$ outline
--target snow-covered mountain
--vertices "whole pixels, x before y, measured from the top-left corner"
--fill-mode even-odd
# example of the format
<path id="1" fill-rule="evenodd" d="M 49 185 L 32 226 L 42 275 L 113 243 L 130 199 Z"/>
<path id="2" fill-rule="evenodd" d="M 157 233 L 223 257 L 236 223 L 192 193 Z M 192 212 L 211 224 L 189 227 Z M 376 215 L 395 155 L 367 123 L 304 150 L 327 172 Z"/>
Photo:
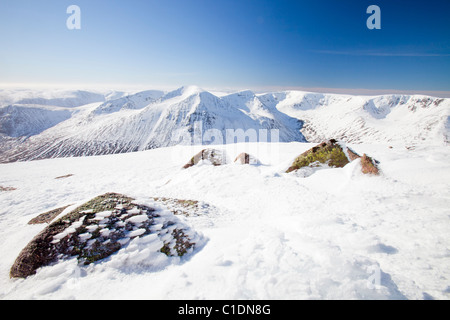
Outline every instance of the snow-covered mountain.
<path id="1" fill-rule="evenodd" d="M 70 118 L 72 114 L 70 109 L 55 107 L 51 107 L 36 105 L 19 105 L 15 104 L 0 108 L 0 133 L 12 137 L 27 137 L 39 134 L 45 130 L 54 126 L 61 122 Z"/>
<path id="2" fill-rule="evenodd" d="M 385 95 L 372 97 L 329 94 L 308 93 L 295 91 L 277 93 L 270 93 L 259 96 L 260 100 L 276 106 L 280 111 L 304 121 L 302 132 L 308 141 L 317 142 L 332 138 L 355 143 L 380 143 L 406 145 L 429 144 L 448 144 L 450 140 L 450 99 L 446 99 L 417 95 Z"/>
<path id="3" fill-rule="evenodd" d="M 254 94 L 246 92 L 244 96 L 234 95 L 220 98 L 197 87 L 189 86 L 165 94 L 155 91 L 147 91 L 105 102 L 100 105 L 91 104 L 76 110 L 69 119 L 63 121 L 39 134 L 31 137 L 17 147 L 5 152 L 2 157 L 3 161 L 30 160 L 58 157 L 83 156 L 130 152 L 169 146 L 182 143 L 189 144 L 195 141 L 195 134 L 200 133 L 200 143 L 223 143 L 229 129 L 242 129 L 245 133 L 249 128 L 257 132 L 262 129 L 279 129 L 279 138 L 282 142 L 293 141 L 306 141 L 300 131 L 303 122 L 280 113 L 276 108 L 263 106 Z M 214 135 L 206 135 L 209 131 Z M 216 141 L 219 136 L 223 139 Z"/>
<path id="4" fill-rule="evenodd" d="M 317 142 L 332 138 L 354 143 L 375 143 L 411 146 L 419 144 L 448 144 L 450 140 L 450 100 L 423 96 L 389 95 L 371 97 L 289 91 L 259 94 L 247 90 L 218 96 L 194 86 L 188 86 L 166 93 L 154 90 L 145 91 L 127 95 L 122 92 L 112 92 L 100 94 L 81 91 L 61 91 L 42 94 L 41 98 L 33 93 L 0 90 L 0 161 L 5 162 L 30 160 L 59 157 L 84 156 L 131 152 L 182 144 L 216 144 L 231 143 L 244 138 L 254 141 L 278 141 L 282 142 L 299 141 Z M 273 128 L 278 130 L 278 136 L 272 133 Z"/>
<path id="5" fill-rule="evenodd" d="M 81 90 L 68 90 L 56 89 L 52 90 L 24 89 L 0 89 L 0 106 L 15 104 L 39 105 L 54 106 L 70 108 L 97 102 L 101 102 L 122 97 L 126 93 L 119 91 L 94 92 Z"/>

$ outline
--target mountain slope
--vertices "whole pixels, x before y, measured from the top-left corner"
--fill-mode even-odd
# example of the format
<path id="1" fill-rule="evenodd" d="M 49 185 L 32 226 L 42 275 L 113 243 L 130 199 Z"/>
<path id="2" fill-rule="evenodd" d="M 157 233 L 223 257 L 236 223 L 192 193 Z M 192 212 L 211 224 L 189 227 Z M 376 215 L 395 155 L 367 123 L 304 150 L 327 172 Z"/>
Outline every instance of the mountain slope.
<path id="1" fill-rule="evenodd" d="M 18 104 L 55 106 L 68 108 L 72 108 L 88 104 L 99 102 L 103 102 L 112 99 L 116 99 L 121 97 L 126 93 L 117 91 L 94 92 L 79 90 L 39 90 L 17 89 L 0 89 L 0 106 L 4 106 L 14 104 Z"/>
<path id="2" fill-rule="evenodd" d="M 318 142 L 332 138 L 355 143 L 374 143 L 408 145 L 415 145 L 424 143 L 440 145 L 449 143 L 450 132 L 448 123 L 450 118 L 450 99 L 444 99 L 415 95 L 411 96 L 403 95 L 386 95 L 373 97 L 309 93 L 292 91 L 288 92 L 272 93 L 260 95 L 259 99 L 267 104 L 271 104 L 281 111 L 292 117 L 298 118 L 304 121 L 302 132 L 309 142 Z"/>
<path id="3" fill-rule="evenodd" d="M 70 109 L 32 105 L 11 105 L 0 108 L 0 134 L 4 134 L 11 137 L 27 137 L 38 134 L 49 128 L 54 126 L 61 122 L 70 118 L 72 113 Z"/>
<path id="4" fill-rule="evenodd" d="M 16 104 L 0 108 L 0 162 L 23 161 L 59 157 L 86 156 L 131 152 L 182 144 L 219 144 L 250 141 L 278 141 L 282 142 L 299 141 L 320 142 L 331 138 L 353 143 L 371 143 L 397 145 L 408 147 L 421 144 L 446 145 L 450 140 L 450 100 L 416 95 L 357 96 L 290 91 L 256 94 L 250 91 L 244 91 L 218 96 L 194 86 L 187 86 L 167 93 L 151 90 L 128 95 L 118 92 L 106 94 L 96 103 L 69 108 Z M 68 102 L 60 92 L 44 95 L 46 101 L 37 100 L 42 103 Z M 13 93 L 5 98 L 0 90 L 0 101 L 23 101 L 23 92 Z M 77 103 L 87 102 L 91 99 L 80 99 Z M 74 92 L 67 92 L 68 97 L 73 97 Z"/>

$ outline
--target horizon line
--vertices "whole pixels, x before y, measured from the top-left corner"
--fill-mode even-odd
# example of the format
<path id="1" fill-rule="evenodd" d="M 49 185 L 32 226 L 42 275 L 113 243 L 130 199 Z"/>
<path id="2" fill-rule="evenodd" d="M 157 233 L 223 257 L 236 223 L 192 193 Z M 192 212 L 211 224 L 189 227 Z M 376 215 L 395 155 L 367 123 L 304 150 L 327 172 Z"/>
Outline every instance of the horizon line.
<path id="1" fill-rule="evenodd" d="M 281 92 L 284 91 L 297 91 L 314 93 L 333 94 L 360 96 L 370 96 L 389 95 L 393 94 L 400 95 L 423 95 L 440 98 L 450 98 L 450 91 L 438 90 L 419 90 L 409 89 L 405 90 L 395 89 L 379 89 L 357 88 L 338 88 L 316 87 L 290 86 L 269 85 L 267 86 L 239 86 L 234 87 L 230 86 L 208 86 L 194 85 L 208 91 L 229 92 L 236 92 L 250 90 L 256 93 Z M 142 91 L 152 89 L 164 91 L 171 91 L 187 85 L 166 85 L 144 84 L 117 84 L 98 83 L 86 84 L 68 83 L 64 84 L 46 83 L 0 83 L 0 90 L 7 89 L 17 89 L 40 90 L 44 89 L 67 90 L 92 90 L 101 91 L 105 90 L 130 91 Z"/>

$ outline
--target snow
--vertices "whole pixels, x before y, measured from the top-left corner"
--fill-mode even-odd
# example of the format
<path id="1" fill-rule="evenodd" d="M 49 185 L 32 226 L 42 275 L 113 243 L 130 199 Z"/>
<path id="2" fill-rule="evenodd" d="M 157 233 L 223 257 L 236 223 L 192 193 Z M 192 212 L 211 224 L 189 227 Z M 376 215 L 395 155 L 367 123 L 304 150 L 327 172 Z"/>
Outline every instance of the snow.
<path id="1" fill-rule="evenodd" d="M 8 148 L 3 155 L 0 149 L 0 157 L 6 161 L 15 160 L 32 160 L 48 158 L 95 155 L 129 152 L 181 144 L 202 143 L 227 144 L 228 130 L 242 130 L 243 135 L 249 132 L 259 134 L 274 129 L 279 130 L 277 137 L 270 135 L 266 138 L 257 136 L 258 140 L 279 138 L 279 142 L 306 141 L 300 132 L 301 122 L 271 107 L 264 106 L 253 93 L 247 91 L 245 95 L 218 97 L 195 86 L 188 86 L 165 94 L 159 91 L 146 91 L 101 103 L 94 103 L 77 107 L 67 120 L 47 125 L 43 130 L 35 130 L 37 134 Z M 10 126 L 16 126 L 16 122 L 12 118 Z"/>
<path id="2" fill-rule="evenodd" d="M 410 149 L 385 143 L 346 144 L 360 154 L 366 153 L 380 162 L 381 176 L 362 175 L 358 159 L 343 168 L 321 168 L 307 174 L 285 172 L 294 158 L 316 144 L 295 142 L 270 144 L 261 143 L 218 145 L 232 159 L 242 152 L 248 152 L 259 160 L 259 164 L 237 165 L 231 161 L 222 166 L 201 165 L 182 170 L 182 166 L 205 146 L 177 146 L 124 154 L 46 160 L 0 164 L 0 184 L 15 187 L 14 191 L 0 192 L 0 299 L 330 299 L 450 299 L 450 178 L 449 147 L 423 144 Z M 64 213 L 105 192 L 117 192 L 136 198 L 135 203 L 152 206 L 154 197 L 197 200 L 212 205 L 206 214 L 177 218 L 204 237 L 204 244 L 184 257 L 168 257 L 156 250 L 162 246 L 161 238 L 151 235 L 140 238 L 139 215 L 131 217 L 138 225 L 123 241 L 124 248 L 103 261 L 86 266 L 80 265 L 73 259 L 39 269 L 37 274 L 26 279 L 9 279 L 9 270 L 19 253 L 46 225 L 28 225 L 27 221 L 43 212 L 70 204 Z M 396 105 L 388 114 L 386 104 L 376 104 L 386 119 L 395 114 Z M 152 227 L 161 229 L 165 217 L 162 213 L 161 221 Z M 53 179 L 70 173 L 70 179 Z M 97 214 L 102 219 L 109 218 L 106 212 Z M 87 242 L 92 230 L 83 235 Z"/>
<path id="3" fill-rule="evenodd" d="M 310 93 L 293 91 L 275 94 L 273 93 L 261 95 L 260 100 L 276 106 L 278 110 L 290 116 L 304 121 L 303 134 L 309 142 L 320 142 L 326 139 L 334 138 L 354 143 L 388 144 L 402 146 L 409 146 L 421 144 L 428 144 L 439 145 L 448 144 L 448 131 L 445 127 L 445 123 L 450 115 L 450 100 L 417 95 L 352 96 L 346 95 Z"/>
<path id="4" fill-rule="evenodd" d="M 68 235 L 76 232 L 76 229 L 81 226 L 85 218 L 86 217 L 82 217 L 70 227 L 64 230 L 63 232 L 59 233 L 53 237 L 53 243 L 55 243 L 57 242 Z"/>
<path id="5" fill-rule="evenodd" d="M 186 86 L 170 92 L 151 90 L 139 92 L 108 91 L 0 89 L 0 155 L 24 160 L 57 157 L 78 157 L 0 164 L 0 195 L 0 299 L 372 299 L 450 299 L 450 148 L 450 100 L 418 95 L 357 96 L 289 91 L 256 94 L 249 90 L 235 92 L 207 91 L 195 86 Z M 121 193 L 136 199 L 126 215 L 134 227 L 119 241 L 124 248 L 100 262 L 85 266 L 72 259 L 39 269 L 37 274 L 26 279 L 9 279 L 9 271 L 19 253 L 47 225 L 27 225 L 28 221 L 44 212 L 69 205 L 59 217 L 97 196 L 109 192 Z M 304 142 L 304 138 L 313 143 L 332 138 L 341 140 L 359 154 L 366 153 L 380 162 L 381 176 L 366 176 L 361 173 L 359 159 L 338 170 L 322 165 L 285 173 L 295 158 L 316 144 Z M 200 209 L 188 216 L 176 216 L 178 221 L 200 236 L 196 239 L 198 246 L 183 257 L 168 257 L 159 251 L 175 227 L 166 227 L 176 203 L 156 204 L 155 197 L 198 201 Z M 223 165 L 215 167 L 207 159 L 188 169 L 181 169 L 200 150 L 211 147 L 222 151 Z M 95 231 L 107 236 L 116 230 L 105 228 L 112 211 L 95 213 L 100 225 L 90 226 L 79 237 L 88 244 Z M 229 136 L 226 129 L 257 132 L 258 143 L 237 143 L 223 140 Z M 161 234 L 144 235 L 147 216 L 139 214 L 138 204 L 160 210 L 150 230 Z M 262 132 L 279 128 L 280 143 L 265 143 L 274 137 L 265 138 Z M 250 165 L 240 165 L 233 161 L 241 152 L 247 152 L 252 160 Z M 55 242 L 74 232 L 81 220 L 54 237 Z M 205 134 L 199 142 L 189 140 L 199 128 Z M 175 145 L 201 142 L 215 145 Z M 124 227 L 126 222 L 120 221 L 115 227 Z M 104 155 L 132 151 L 136 153 Z"/>
<path id="6" fill-rule="evenodd" d="M 254 141 L 305 142 L 319 142 L 333 138 L 352 143 L 388 144 L 397 146 L 436 145 L 448 145 L 449 137 L 450 100 L 418 95 L 357 96 L 289 91 L 273 92 L 256 94 L 249 90 L 229 93 L 209 92 L 195 86 L 186 86 L 170 92 L 150 90 L 130 94 L 123 92 L 52 91 L 0 90 L 0 162 L 33 160 L 49 158 L 98 155 L 139 151 L 182 144 L 213 144 L 234 143 L 228 140 L 230 130 L 244 138 Z M 277 136 L 270 130 L 279 130 Z M 264 132 L 269 132 L 266 138 Z"/>
<path id="7" fill-rule="evenodd" d="M 13 88 L 9 89 L 0 89 L 0 106 L 12 104 L 29 104 L 64 107 L 67 108 L 72 108 L 97 102 L 101 102 L 113 98 L 117 99 L 125 94 L 124 92 L 111 91 L 109 90 L 105 92 L 98 92 L 78 90 L 70 90 L 56 89 L 52 90 L 46 89 L 38 90 L 40 89 L 26 89 L 22 88 L 20 89 Z"/>
<path id="8" fill-rule="evenodd" d="M 147 221 L 148 219 L 147 215 L 136 215 L 126 220 L 126 222 L 129 222 L 136 225 L 139 225 L 143 222 Z"/>

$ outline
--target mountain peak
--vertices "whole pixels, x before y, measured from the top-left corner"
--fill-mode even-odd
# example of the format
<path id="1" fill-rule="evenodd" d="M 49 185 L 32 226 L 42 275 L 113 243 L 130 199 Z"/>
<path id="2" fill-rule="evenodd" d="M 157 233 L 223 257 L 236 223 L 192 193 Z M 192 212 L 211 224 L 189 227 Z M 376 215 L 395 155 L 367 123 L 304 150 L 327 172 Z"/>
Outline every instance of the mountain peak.
<path id="1" fill-rule="evenodd" d="M 203 92 L 204 90 L 201 88 L 197 86 L 193 85 L 189 85 L 187 86 L 183 86 L 180 88 L 179 88 L 183 94 L 184 95 L 191 95 Z"/>
<path id="2" fill-rule="evenodd" d="M 191 85 L 189 86 L 183 86 L 175 90 L 169 92 L 161 99 L 166 100 L 167 100 L 178 97 L 185 98 L 195 95 L 197 95 L 206 91 L 197 86 Z"/>

